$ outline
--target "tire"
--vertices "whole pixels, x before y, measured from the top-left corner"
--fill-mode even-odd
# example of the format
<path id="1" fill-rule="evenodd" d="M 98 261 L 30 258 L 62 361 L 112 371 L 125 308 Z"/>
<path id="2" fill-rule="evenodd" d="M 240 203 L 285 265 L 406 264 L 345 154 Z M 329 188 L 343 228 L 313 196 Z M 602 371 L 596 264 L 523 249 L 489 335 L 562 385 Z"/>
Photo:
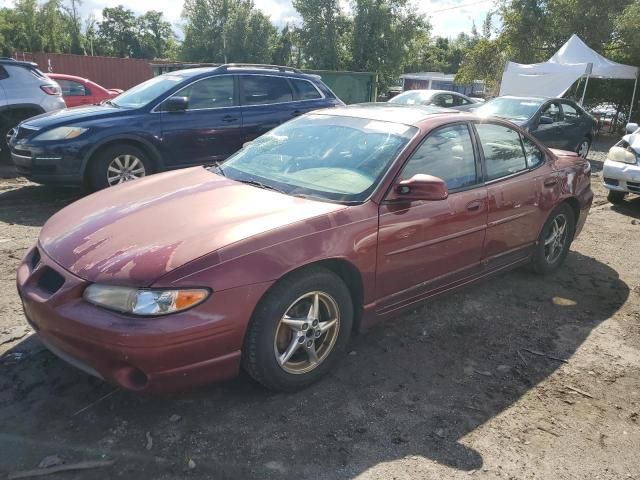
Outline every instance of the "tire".
<path id="1" fill-rule="evenodd" d="M 112 145 L 98 151 L 90 162 L 89 183 L 91 190 L 95 191 L 109 187 L 116 184 L 137 179 L 154 173 L 152 164 L 145 152 L 136 146 L 126 144 Z M 111 169 L 121 170 L 122 174 L 120 177 Z"/>
<path id="2" fill-rule="evenodd" d="M 623 202 L 626 195 L 626 193 L 625 192 L 610 190 L 609 191 L 607 196 L 607 200 L 611 203 L 615 205 L 619 204 Z"/>
<path id="3" fill-rule="evenodd" d="M 576 150 L 576 152 L 581 158 L 586 159 L 587 159 L 590 150 L 591 144 L 591 140 L 587 137 L 585 137 L 580 143 Z"/>
<path id="4" fill-rule="evenodd" d="M 535 272 L 541 274 L 548 274 L 553 272 L 561 266 L 567 255 L 575 233 L 575 215 L 573 210 L 568 204 L 564 203 L 555 209 L 549 216 L 543 227 L 537 242 L 532 260 L 532 267 Z M 561 236 L 557 243 L 554 241 L 559 237 L 552 237 L 554 234 L 554 230 L 559 231 Z"/>
<path id="5" fill-rule="evenodd" d="M 353 305 L 351 296 L 345 283 L 331 271 L 318 267 L 309 267 L 286 277 L 278 282 L 261 300 L 252 317 L 246 334 L 242 355 L 242 367 L 252 378 L 267 388 L 276 391 L 295 391 L 313 384 L 332 369 L 347 347 L 353 323 Z M 316 297 L 319 313 L 315 317 L 320 323 L 314 324 L 312 312 L 312 302 Z M 315 354 L 318 363 L 313 363 L 311 349 Z M 286 321 L 296 324 L 292 326 L 282 323 Z M 326 327 L 321 335 L 316 332 Z M 332 318 L 338 320 L 330 326 Z M 290 349 L 292 354 L 286 357 Z"/>

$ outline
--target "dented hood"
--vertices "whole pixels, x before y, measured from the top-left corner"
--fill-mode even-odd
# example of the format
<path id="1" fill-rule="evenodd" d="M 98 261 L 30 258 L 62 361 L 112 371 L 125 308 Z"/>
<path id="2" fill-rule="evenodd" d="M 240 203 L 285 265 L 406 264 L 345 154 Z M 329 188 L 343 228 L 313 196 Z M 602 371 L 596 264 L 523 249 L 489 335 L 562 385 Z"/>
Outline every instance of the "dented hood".
<path id="1" fill-rule="evenodd" d="M 39 240 L 40 247 L 56 262 L 74 274 L 89 281 L 134 286 L 148 286 L 166 273 L 192 260 L 231 244 L 268 231 L 344 208 L 342 205 L 294 197 L 236 182 L 213 173 L 200 166 L 151 176 L 145 179 L 126 183 L 94 194 L 77 201 L 54 215 L 43 228 Z"/>

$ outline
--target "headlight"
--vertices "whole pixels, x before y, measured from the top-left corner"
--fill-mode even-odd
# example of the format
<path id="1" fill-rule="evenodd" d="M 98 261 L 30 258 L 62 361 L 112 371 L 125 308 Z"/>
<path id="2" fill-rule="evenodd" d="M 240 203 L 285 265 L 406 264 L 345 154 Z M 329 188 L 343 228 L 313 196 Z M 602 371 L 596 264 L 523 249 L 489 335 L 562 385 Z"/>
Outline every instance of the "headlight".
<path id="1" fill-rule="evenodd" d="M 45 141 L 58 140 L 63 140 L 72 139 L 77 137 L 82 134 L 89 129 L 86 128 L 66 126 L 64 127 L 59 127 L 42 133 L 33 138 L 36 140 Z"/>
<path id="2" fill-rule="evenodd" d="M 188 309 L 201 303 L 210 295 L 210 290 L 201 288 L 189 289 L 141 289 L 97 284 L 93 284 L 85 289 L 83 296 L 85 300 L 95 305 L 124 313 L 142 316 L 156 316 L 174 313 Z"/>
<path id="3" fill-rule="evenodd" d="M 630 164 L 637 164 L 637 156 L 635 152 L 630 147 L 626 148 L 619 146 L 613 146 L 609 151 L 607 157 L 608 159 L 616 162 L 620 162 Z"/>

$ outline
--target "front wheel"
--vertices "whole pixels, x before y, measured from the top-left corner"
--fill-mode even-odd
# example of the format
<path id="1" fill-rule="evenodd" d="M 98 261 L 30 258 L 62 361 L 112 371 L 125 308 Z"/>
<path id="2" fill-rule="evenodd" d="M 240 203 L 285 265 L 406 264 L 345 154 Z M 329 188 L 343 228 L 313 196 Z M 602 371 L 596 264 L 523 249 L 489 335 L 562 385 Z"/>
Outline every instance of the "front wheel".
<path id="1" fill-rule="evenodd" d="M 623 202 L 626 195 L 626 193 L 625 192 L 610 190 L 607 196 L 607 200 L 611 203 L 615 205 L 619 204 Z"/>
<path id="2" fill-rule="evenodd" d="M 552 212 L 544 226 L 537 242 L 532 262 L 532 266 L 534 271 L 541 274 L 548 274 L 558 269 L 566 257 L 575 232 L 575 215 L 572 208 L 566 204 L 562 204 Z"/>
<path id="3" fill-rule="evenodd" d="M 585 137 L 582 141 L 578 147 L 576 151 L 579 156 L 584 159 L 587 159 L 589 151 L 590 151 L 591 142 L 588 137 Z"/>
<path id="4" fill-rule="evenodd" d="M 137 147 L 132 145 L 123 144 L 110 146 L 97 153 L 90 164 L 90 185 L 93 190 L 99 190 L 122 183 L 142 178 L 153 173 L 152 166 L 144 151 Z"/>
<path id="5" fill-rule="evenodd" d="M 337 275 L 323 268 L 313 267 L 294 273 L 277 283 L 260 302 L 249 325 L 243 350 L 243 368 L 258 382 L 270 389 L 278 391 L 293 391 L 309 386 L 330 371 L 347 346 L 353 322 L 353 304 L 348 288 Z"/>

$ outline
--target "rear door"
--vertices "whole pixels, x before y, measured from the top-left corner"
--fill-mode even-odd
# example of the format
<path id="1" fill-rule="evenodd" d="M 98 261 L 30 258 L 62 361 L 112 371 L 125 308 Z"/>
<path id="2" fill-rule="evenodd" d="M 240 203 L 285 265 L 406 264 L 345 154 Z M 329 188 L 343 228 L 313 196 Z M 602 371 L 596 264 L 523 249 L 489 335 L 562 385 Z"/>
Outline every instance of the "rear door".
<path id="1" fill-rule="evenodd" d="M 289 81 L 284 77 L 274 75 L 258 74 L 243 74 L 239 76 L 240 88 L 240 101 L 243 123 L 242 143 L 252 140 L 281 124 L 305 112 L 298 102 L 294 102 L 294 91 Z"/>
<path id="2" fill-rule="evenodd" d="M 324 94 L 309 80 L 289 77 L 288 80 L 293 89 L 294 100 L 293 109 L 290 116 L 294 117 L 317 109 L 335 106 L 334 102 L 328 102 Z"/>
<path id="3" fill-rule="evenodd" d="M 162 117 L 162 140 L 166 168 L 171 168 L 222 161 L 242 147 L 242 115 L 237 100 L 237 80 L 233 74 L 213 76 L 195 81 L 177 92 L 173 96 L 188 98 L 188 106 L 186 111 L 178 112 L 166 112 L 160 104 L 158 108 Z"/>
<path id="4" fill-rule="evenodd" d="M 495 269 L 507 266 L 524 259 L 530 254 L 530 250 L 537 238 L 547 213 L 544 208 L 547 203 L 544 197 L 546 185 L 552 188 L 553 174 L 544 163 L 544 153 L 530 140 L 515 130 L 502 124 L 482 123 L 475 126 L 483 157 L 488 199 L 488 222 L 484 248 L 483 261 L 489 268 Z"/>

